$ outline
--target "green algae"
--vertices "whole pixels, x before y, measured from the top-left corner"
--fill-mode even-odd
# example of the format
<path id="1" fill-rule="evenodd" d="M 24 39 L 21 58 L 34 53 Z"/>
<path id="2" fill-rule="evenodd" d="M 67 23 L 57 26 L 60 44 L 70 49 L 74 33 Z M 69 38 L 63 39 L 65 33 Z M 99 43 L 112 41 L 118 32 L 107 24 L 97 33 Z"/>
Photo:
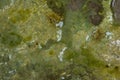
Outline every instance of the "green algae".
<path id="1" fill-rule="evenodd" d="M 69 49 L 65 51 L 64 59 L 69 61 L 76 58 L 81 54 L 79 53 L 78 53 L 72 50 L 73 49 Z"/>
<path id="2" fill-rule="evenodd" d="M 49 7 L 50 8 L 56 13 L 60 15 L 63 15 L 64 13 L 64 6 L 62 2 L 63 1 L 55 0 L 57 1 L 51 0 L 47 0 L 47 4 Z"/>
<path id="3" fill-rule="evenodd" d="M 100 66 L 104 67 L 105 63 L 104 65 L 104 62 L 99 60 L 100 59 L 94 58 L 96 57 L 92 54 L 92 50 L 91 52 L 89 47 L 89 49 L 87 48 L 88 49 L 81 48 L 81 52 L 82 56 L 85 56 L 86 57 L 85 60 L 84 60 L 89 67 L 91 66 L 96 67 L 100 67 Z"/>
<path id="4" fill-rule="evenodd" d="M 29 18 L 31 13 L 30 9 L 18 9 L 20 10 L 15 11 L 17 10 L 13 10 L 11 14 L 9 15 L 11 15 L 10 20 L 11 22 L 15 24 L 16 23 L 27 22 L 25 21 L 29 19 L 27 18 Z"/>
<path id="5" fill-rule="evenodd" d="M 1 43 L 3 43 L 5 45 L 12 47 L 16 46 L 20 44 L 22 40 L 22 38 L 19 34 L 12 32 L 10 33 L 2 33 L 1 37 L 1 41 L 0 39 Z"/>
<path id="6" fill-rule="evenodd" d="M 113 51 L 109 51 L 108 43 L 112 41 L 105 38 L 105 32 L 111 30 L 110 25 L 113 29 L 113 27 L 106 17 L 106 11 L 107 13 L 106 7 L 108 10 L 108 0 L 104 1 L 106 3 L 103 3 L 99 0 L 94 0 L 96 4 L 101 6 L 101 4 L 103 5 L 105 10 L 100 10 L 100 12 L 96 12 L 95 13 L 96 9 L 91 10 L 87 4 L 92 0 L 84 0 L 86 1 L 80 4 L 82 5 L 78 5 L 80 0 L 75 0 L 75 2 L 76 3 L 72 3 L 74 0 L 41 0 L 41 2 L 38 0 L 32 1 L 18 0 L 18 2 L 20 3 L 19 7 L 15 6 L 13 6 L 9 9 L 5 9 L 6 14 L 3 12 L 0 13 L 0 22 L 1 20 L 0 27 L 0 66 L 1 64 L 0 70 L 2 74 L 0 72 L 0 79 L 7 80 L 43 80 L 62 80 L 62 78 L 65 78 L 65 80 L 109 80 L 112 78 L 116 78 L 114 79 L 119 80 L 119 65 L 115 65 L 119 61 L 113 62 L 109 62 L 114 59 L 111 58 L 111 60 L 107 62 L 105 57 L 104 59 L 104 55 L 107 55 L 111 57 L 110 55 Z M 94 16 L 96 13 L 105 17 L 104 20 L 98 21 L 97 27 L 94 23 L 93 23 L 89 17 L 90 15 Z M 63 33 L 62 34 L 62 38 L 60 42 L 56 42 L 56 31 L 58 30 L 61 29 Z M 66 47 L 68 48 L 64 51 L 63 58 L 63 62 L 59 61 L 59 57 L 58 56 L 65 46 Z M 60 22 L 58 21 L 63 21 L 64 24 L 62 28 L 59 28 L 55 26 L 56 22 Z M 119 32 L 119 28 L 118 27 L 116 31 L 114 28 L 113 32 Z M 86 36 L 88 35 L 90 39 L 86 42 Z M 23 8 L 23 3 L 27 5 Z M 110 63 L 115 63 L 113 64 L 109 66 Z M 2 55 L 5 53 L 7 55 Z M 113 39 L 111 39 L 114 40 L 114 36 Z M 118 37 L 115 38 L 118 39 Z M 49 4 L 52 3 L 51 5 Z M 32 13 L 35 12 L 34 14 Z M 106 40 L 104 41 L 101 40 Z"/>
<path id="7" fill-rule="evenodd" d="M 10 5 L 11 1 L 12 0 L 0 0 L 0 9 L 6 8 L 5 7 Z"/>

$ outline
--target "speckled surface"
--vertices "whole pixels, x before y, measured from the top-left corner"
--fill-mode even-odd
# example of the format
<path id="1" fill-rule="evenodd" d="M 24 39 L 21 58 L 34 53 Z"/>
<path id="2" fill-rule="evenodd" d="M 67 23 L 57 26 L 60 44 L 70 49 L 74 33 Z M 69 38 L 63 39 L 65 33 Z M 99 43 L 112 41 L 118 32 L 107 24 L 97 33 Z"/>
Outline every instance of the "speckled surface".
<path id="1" fill-rule="evenodd" d="M 119 0 L 61 0 L 0 0 L 0 80 L 120 80 L 120 37 L 119 12 L 120 12 L 118 8 L 120 5 Z M 114 1 L 114 6 L 112 5 Z"/>

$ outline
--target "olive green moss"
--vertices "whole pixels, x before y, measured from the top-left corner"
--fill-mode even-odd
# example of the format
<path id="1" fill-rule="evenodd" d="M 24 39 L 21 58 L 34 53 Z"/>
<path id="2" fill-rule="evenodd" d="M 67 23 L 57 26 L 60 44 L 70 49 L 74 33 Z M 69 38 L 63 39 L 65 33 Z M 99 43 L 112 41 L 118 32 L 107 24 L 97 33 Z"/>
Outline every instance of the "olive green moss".
<path id="1" fill-rule="evenodd" d="M 16 10 L 12 10 L 10 14 L 11 15 L 10 20 L 11 22 L 15 24 L 16 23 L 22 23 L 27 21 L 29 19 L 27 18 L 31 18 L 30 17 L 31 12 L 30 9 L 20 9 Z"/>
<path id="2" fill-rule="evenodd" d="M 104 65 L 104 62 L 99 60 L 100 59 L 95 58 L 94 54 L 93 56 L 91 49 L 92 50 L 91 48 L 86 48 L 88 49 L 82 48 L 81 49 L 81 53 L 84 57 L 85 55 L 85 61 L 88 66 L 100 67 L 100 66 L 104 67 L 105 63 Z"/>
<path id="3" fill-rule="evenodd" d="M 0 42 L 5 45 L 11 47 L 12 47 L 16 46 L 20 44 L 22 40 L 22 38 L 19 34 L 12 32 L 9 33 L 5 32 L 3 33 L 1 33 L 1 35 Z"/>
<path id="4" fill-rule="evenodd" d="M 113 29 L 113 24 L 108 24 L 106 20 L 103 20 L 106 15 L 104 15 L 107 11 L 105 7 L 109 8 L 108 4 L 102 3 L 102 1 L 109 2 L 108 0 L 33 0 L 16 0 L 12 6 L 8 9 L 4 9 L 4 11 L 0 10 L 0 72 L 0 79 L 3 80 L 62 80 L 63 76 L 65 79 L 63 80 L 110 80 L 114 78 L 117 80 L 119 80 L 120 76 L 120 69 L 118 61 L 110 62 L 112 59 L 108 62 L 104 60 L 107 60 L 102 56 L 106 55 L 110 56 L 111 54 L 114 55 L 113 51 L 109 49 L 108 45 L 106 46 L 111 40 L 107 40 L 105 37 L 105 31 L 111 30 L 110 26 L 112 26 L 113 32 L 119 33 L 119 28 Z M 62 29 L 62 38 L 60 42 L 57 42 L 56 39 L 57 33 L 56 35 L 56 31 Z M 64 52 L 63 57 L 63 61 L 60 61 L 59 56 L 64 47 L 68 47 Z M 64 24 L 62 28 L 56 27 L 55 24 L 61 21 L 63 21 Z M 6 5 L 10 5 L 5 0 L 5 4 L 0 5 L 0 9 L 3 9 Z M 88 35 L 90 39 L 86 42 L 86 36 Z M 113 40 L 119 38 L 114 35 Z M 118 54 L 116 53 L 115 57 Z M 114 52 L 120 52 L 119 51 Z"/>
<path id="5" fill-rule="evenodd" d="M 10 6 L 11 0 L 0 0 L 0 9 L 4 9 L 5 7 Z"/>
<path id="6" fill-rule="evenodd" d="M 74 51 L 70 48 L 71 49 L 67 49 L 65 52 L 64 59 L 68 60 L 69 61 L 78 57 L 79 55 L 80 57 L 80 53 L 78 53 Z"/>
<path id="7" fill-rule="evenodd" d="M 71 76 L 70 80 L 74 80 L 73 78 L 77 79 L 76 78 L 88 80 L 91 79 L 89 80 L 97 79 L 101 78 L 99 77 L 98 76 L 94 74 L 95 70 L 99 68 L 100 70 L 101 68 L 104 69 L 105 67 L 105 63 L 102 61 L 98 59 L 93 55 L 91 50 L 93 50 L 89 47 L 87 48 L 81 47 L 79 51 L 74 51 L 73 49 L 69 49 L 65 51 L 64 59 L 70 62 L 70 66 L 69 64 L 70 70 L 69 69 L 70 73 L 71 75 L 72 73 L 72 78 Z M 97 74 L 99 74 L 98 72 Z"/>
<path id="8" fill-rule="evenodd" d="M 54 1 L 55 0 L 47 0 L 47 4 L 49 7 L 50 8 L 56 13 L 62 16 L 64 13 L 64 5 L 62 1 L 58 0 Z M 65 2 L 65 1 L 64 0 L 64 2 Z"/>

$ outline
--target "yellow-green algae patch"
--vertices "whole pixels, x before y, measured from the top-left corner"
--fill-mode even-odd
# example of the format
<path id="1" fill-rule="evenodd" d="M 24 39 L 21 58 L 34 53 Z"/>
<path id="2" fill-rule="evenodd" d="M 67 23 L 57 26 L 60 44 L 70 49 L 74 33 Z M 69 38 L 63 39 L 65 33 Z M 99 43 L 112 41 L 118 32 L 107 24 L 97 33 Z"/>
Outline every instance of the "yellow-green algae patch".
<path id="1" fill-rule="evenodd" d="M 86 0 L 82 2 L 82 0 L 25 0 L 15 0 L 13 4 L 8 7 L 10 8 L 5 8 L 0 6 L 0 63 L 0 79 L 3 80 L 112 80 L 110 79 L 116 80 L 120 80 L 120 64 L 119 66 L 120 60 L 119 56 L 120 51 L 119 47 L 120 41 L 119 30 L 119 26 L 117 27 L 113 24 L 112 13 L 110 8 L 110 4 L 111 0 Z M 99 8 L 98 5 L 103 7 L 102 12 L 100 11 L 96 12 L 96 8 L 92 10 L 90 5 L 87 4 L 93 4 Z M 60 41 L 57 41 L 57 31 L 62 30 L 62 37 Z M 57 27 L 56 24 L 60 22 L 61 20 L 63 23 L 62 27 Z M 98 23 L 94 23 L 95 17 L 98 18 Z M 59 55 L 62 55 L 62 61 L 60 61 Z M 99 16 L 103 16 L 102 19 L 95 15 Z M 7 3 L 4 4 L 7 5 Z"/>

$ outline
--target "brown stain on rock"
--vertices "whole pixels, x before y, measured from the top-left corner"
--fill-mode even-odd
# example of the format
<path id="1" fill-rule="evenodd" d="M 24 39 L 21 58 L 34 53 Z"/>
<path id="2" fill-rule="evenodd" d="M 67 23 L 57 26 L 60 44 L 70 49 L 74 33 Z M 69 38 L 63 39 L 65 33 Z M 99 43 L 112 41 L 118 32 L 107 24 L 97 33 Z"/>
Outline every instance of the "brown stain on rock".
<path id="1" fill-rule="evenodd" d="M 92 38 L 93 40 L 98 41 L 102 40 L 105 36 L 104 31 L 102 29 L 98 29 L 94 32 L 96 33 L 93 33 Z"/>

